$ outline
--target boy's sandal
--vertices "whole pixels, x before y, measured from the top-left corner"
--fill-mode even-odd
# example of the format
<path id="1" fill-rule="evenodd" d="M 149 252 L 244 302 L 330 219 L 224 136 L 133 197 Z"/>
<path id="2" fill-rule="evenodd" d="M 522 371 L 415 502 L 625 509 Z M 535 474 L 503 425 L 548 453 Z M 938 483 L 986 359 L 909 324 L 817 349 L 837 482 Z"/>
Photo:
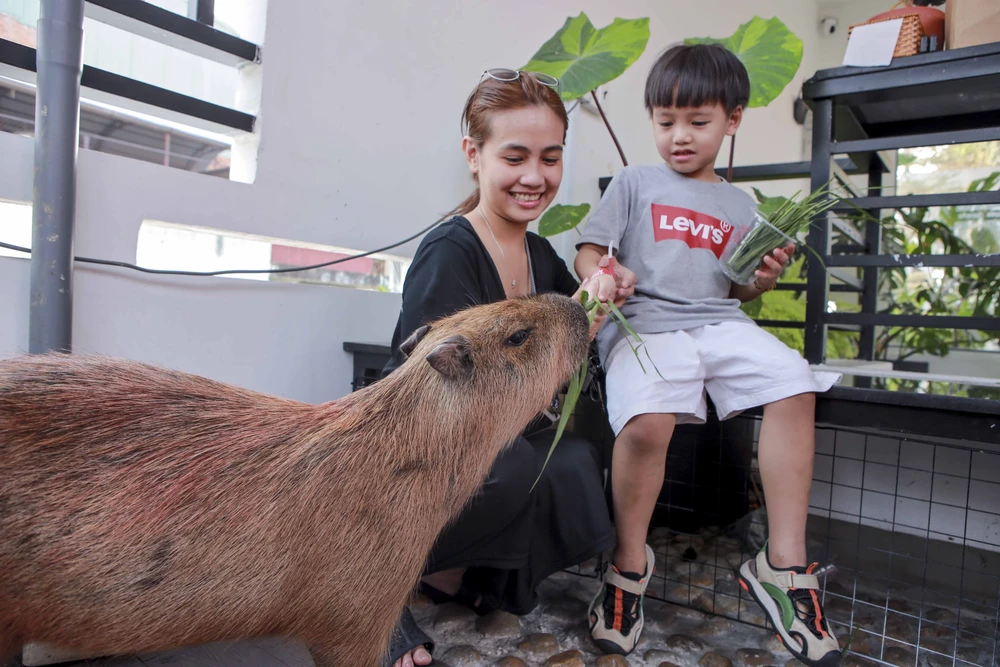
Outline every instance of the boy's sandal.
<path id="1" fill-rule="evenodd" d="M 429 653 L 433 653 L 434 643 L 416 624 L 410 612 L 408 607 L 404 607 L 390 638 L 389 647 L 386 657 L 383 662 L 382 667 L 391 667 L 398 660 L 409 652 L 421 647 L 425 648 Z"/>
<path id="2" fill-rule="evenodd" d="M 818 570 L 815 563 L 806 568 L 774 568 L 768 559 L 765 544 L 757 556 L 743 564 L 739 571 L 739 580 L 742 587 L 761 605 L 774 626 L 779 639 L 794 657 L 810 667 L 839 667 L 843 660 L 843 652 L 823 610 L 820 598 L 822 592 L 818 576 L 826 570 Z"/>

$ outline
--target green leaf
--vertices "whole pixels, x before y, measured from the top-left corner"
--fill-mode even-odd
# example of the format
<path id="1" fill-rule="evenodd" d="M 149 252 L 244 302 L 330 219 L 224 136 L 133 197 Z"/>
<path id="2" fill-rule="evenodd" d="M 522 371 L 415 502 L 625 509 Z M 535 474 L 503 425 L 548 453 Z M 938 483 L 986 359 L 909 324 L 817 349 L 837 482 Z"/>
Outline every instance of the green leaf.
<path id="1" fill-rule="evenodd" d="M 789 199 L 781 196 L 770 196 L 763 194 L 757 187 L 752 187 L 759 204 L 758 209 L 764 218 L 770 220 L 780 208 L 788 204 Z"/>
<path id="2" fill-rule="evenodd" d="M 685 39 L 685 44 L 716 43 L 723 45 L 739 57 L 747 69 L 751 85 L 749 107 L 761 107 L 767 105 L 776 98 L 792 80 L 800 65 L 803 51 L 803 42 L 789 30 L 785 24 L 775 17 L 768 21 L 756 16 L 750 21 L 740 26 L 734 34 L 725 39 L 705 38 Z"/>
<path id="3" fill-rule="evenodd" d="M 632 334 L 630 331 L 631 327 L 624 318 L 623 316 L 619 319 L 612 310 L 614 303 L 610 302 L 598 302 L 597 306 L 618 328 L 624 339 L 629 346 L 637 360 L 643 373 L 646 372 L 638 353 L 638 348 L 632 342 L 630 338 Z M 635 334 L 640 343 L 640 348 L 643 342 L 638 338 L 638 334 Z"/>
<path id="4" fill-rule="evenodd" d="M 643 342 L 642 338 L 639 335 L 629 323 L 624 316 L 613 302 L 609 300 L 606 304 L 615 318 L 619 321 L 626 331 L 639 342 Z"/>
<path id="5" fill-rule="evenodd" d="M 763 302 L 761 298 L 758 298 L 751 301 L 742 303 L 740 307 L 743 312 L 753 319 L 757 319 L 758 318 L 763 307 Z"/>
<path id="6" fill-rule="evenodd" d="M 533 490 L 537 484 L 555 449 L 562 436 L 570 416 L 573 411 L 581 393 L 587 370 L 587 361 L 585 360 L 582 364 L 580 369 L 575 373 L 571 379 L 566 395 L 556 432 L 538 476 L 530 489 Z"/>
<path id="7" fill-rule="evenodd" d="M 539 222 L 539 235 L 543 237 L 550 237 L 574 229 L 587 215 L 591 207 L 587 202 L 576 206 L 566 205 L 555 205 L 548 208 Z"/>
<path id="8" fill-rule="evenodd" d="M 540 48 L 522 70 L 548 74 L 560 80 L 560 95 L 564 101 L 574 100 L 615 79 L 627 70 L 643 54 L 649 39 L 649 18 L 642 18 L 629 20 L 617 18 L 609 25 L 599 30 L 594 27 L 585 13 L 581 12 L 577 17 L 568 17 L 562 28 Z"/>

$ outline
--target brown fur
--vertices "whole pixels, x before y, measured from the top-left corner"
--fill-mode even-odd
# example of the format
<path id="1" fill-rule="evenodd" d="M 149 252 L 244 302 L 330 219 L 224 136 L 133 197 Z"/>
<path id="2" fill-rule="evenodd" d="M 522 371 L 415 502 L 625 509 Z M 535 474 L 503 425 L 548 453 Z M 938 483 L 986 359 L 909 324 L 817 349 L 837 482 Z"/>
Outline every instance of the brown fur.
<path id="1" fill-rule="evenodd" d="M 120 360 L 59 355 L 27 356 L 0 362 L 0 660 L 30 641 L 110 655 L 149 651 L 220 640 L 275 635 L 302 638 L 319 665 L 364 666 L 380 662 L 389 634 L 438 534 L 480 487 L 497 455 L 546 404 L 586 354 L 588 325 L 582 308 L 565 297 L 546 296 L 475 307 L 434 323 L 402 366 L 381 382 L 329 404 L 313 405 L 268 396 L 199 377 Z M 507 344 L 512 332 L 533 329 L 521 346 Z"/>

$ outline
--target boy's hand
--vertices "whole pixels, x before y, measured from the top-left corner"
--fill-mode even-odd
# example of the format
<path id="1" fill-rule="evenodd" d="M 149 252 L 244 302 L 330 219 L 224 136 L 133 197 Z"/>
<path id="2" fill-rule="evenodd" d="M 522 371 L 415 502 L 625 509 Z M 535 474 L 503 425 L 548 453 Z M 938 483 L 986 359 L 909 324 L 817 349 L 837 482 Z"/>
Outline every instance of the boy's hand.
<path id="1" fill-rule="evenodd" d="M 618 263 L 614 258 L 604 254 L 598 262 L 598 271 L 588 279 L 590 294 L 602 302 L 612 301 L 616 306 L 620 306 L 627 298 L 633 294 L 636 281 L 635 273 Z M 603 271 L 608 271 L 610 266 L 610 271 L 614 273 L 614 277 Z"/>
<path id="2" fill-rule="evenodd" d="M 764 290 L 768 290 L 774 287 L 782 274 L 785 268 L 789 263 L 796 248 L 794 244 L 790 243 L 783 248 L 778 248 L 773 251 L 771 255 L 766 255 L 763 259 L 763 266 L 756 271 L 756 284 Z"/>

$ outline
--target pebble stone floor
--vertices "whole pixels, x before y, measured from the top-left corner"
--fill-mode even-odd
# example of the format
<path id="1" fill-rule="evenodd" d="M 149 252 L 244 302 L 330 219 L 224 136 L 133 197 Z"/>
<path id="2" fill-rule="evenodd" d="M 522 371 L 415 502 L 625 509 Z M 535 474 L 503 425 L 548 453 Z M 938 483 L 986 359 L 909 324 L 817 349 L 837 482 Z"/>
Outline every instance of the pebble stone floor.
<path id="1" fill-rule="evenodd" d="M 646 602 L 646 627 L 639 649 L 627 658 L 603 655 L 594 648 L 585 625 L 586 610 L 597 580 L 559 572 L 543 582 L 539 590 L 540 603 L 532 613 L 521 618 L 501 611 L 482 618 L 456 604 L 435 605 L 418 595 L 411 608 L 419 625 L 437 642 L 433 667 L 646 667 L 743 667 L 782 666 L 792 658 L 770 633 L 758 628 L 719 618 L 714 618 L 695 610 L 652 600 Z M 128 656 L 67 663 L 67 667 L 160 667 L 189 665 L 193 667 L 256 667 L 265 665 L 303 667 L 314 664 L 305 648 L 297 642 L 272 639 L 208 645 L 149 655 Z"/>
<path id="2" fill-rule="evenodd" d="M 539 604 L 533 612 L 521 618 L 501 611 L 482 618 L 456 604 L 435 605 L 419 594 L 410 605 L 417 622 L 436 642 L 434 667 L 700 667 L 798 667 L 802 664 L 792 658 L 771 631 L 668 602 L 646 599 L 646 627 L 638 649 L 629 657 L 604 656 L 594 647 L 585 624 L 586 610 L 598 584 L 595 579 L 561 571 L 543 582 L 539 589 Z M 314 664 L 305 648 L 298 642 L 276 639 L 222 643 L 146 655 L 126 656 L 77 662 L 74 666 L 113 667 L 256 667 L 264 665 L 302 667 Z M 970 645 L 956 664 L 948 657 L 921 654 L 919 662 L 910 648 L 872 642 L 876 635 L 866 635 L 851 648 L 871 657 L 881 655 L 884 664 L 917 667 L 963 666 L 962 657 L 978 665 L 991 665 L 989 647 Z M 685 537 L 654 533 L 650 539 L 659 552 L 658 571 L 669 570 L 669 563 L 661 563 L 662 555 L 686 547 Z M 702 582 L 722 592 L 722 583 L 731 584 L 732 572 L 709 575 L 710 569 L 693 570 L 685 563 L 689 577 L 706 580 Z M 877 663 L 849 654 L 841 667 L 873 666 Z M 840 610 L 835 602 L 826 606 L 832 619 L 841 614 L 846 622 L 850 617 L 850 604 Z M 855 627 L 866 630 L 867 616 L 855 611 Z M 719 556 L 720 561 L 741 558 L 738 548 Z M 871 619 L 873 626 L 882 626 L 885 619 Z M 923 637 L 923 641 L 944 643 L 939 638 Z M 711 544 L 698 542 L 709 553 Z M 839 631 L 842 644 L 847 631 Z"/>

